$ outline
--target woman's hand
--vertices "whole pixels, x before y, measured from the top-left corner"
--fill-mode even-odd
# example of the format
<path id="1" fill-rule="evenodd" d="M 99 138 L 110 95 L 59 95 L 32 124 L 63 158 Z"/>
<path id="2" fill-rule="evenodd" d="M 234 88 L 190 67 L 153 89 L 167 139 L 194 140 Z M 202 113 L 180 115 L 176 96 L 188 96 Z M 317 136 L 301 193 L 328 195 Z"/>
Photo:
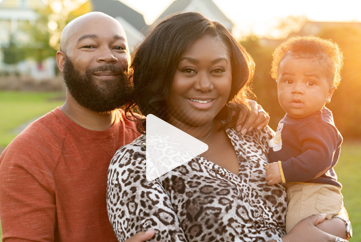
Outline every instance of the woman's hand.
<path id="1" fill-rule="evenodd" d="M 244 116 L 239 116 L 237 122 L 236 129 L 242 133 L 242 134 L 246 134 L 248 132 L 253 130 L 254 128 L 261 129 L 267 126 L 269 122 L 270 118 L 270 117 L 263 109 L 261 105 L 260 105 L 255 101 L 251 100 L 247 100 L 248 103 L 251 109 L 250 114 L 247 120 L 246 121 Z"/>
<path id="2" fill-rule="evenodd" d="M 329 234 L 322 231 L 317 228 L 316 229 L 316 225 L 322 222 L 326 217 L 326 215 L 322 214 L 316 214 L 318 215 L 313 215 L 306 218 L 300 221 L 286 236 L 282 237 L 283 242 L 318 242 L 320 241 L 325 242 L 329 241 L 330 242 L 335 242 L 336 238 L 335 236 Z"/>

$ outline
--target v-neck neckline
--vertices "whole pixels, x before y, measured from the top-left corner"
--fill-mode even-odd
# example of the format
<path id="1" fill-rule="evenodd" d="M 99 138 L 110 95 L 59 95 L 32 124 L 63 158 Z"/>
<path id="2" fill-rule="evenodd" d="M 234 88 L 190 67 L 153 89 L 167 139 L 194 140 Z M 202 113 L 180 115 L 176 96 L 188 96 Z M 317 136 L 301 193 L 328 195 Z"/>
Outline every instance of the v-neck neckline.
<path id="1" fill-rule="evenodd" d="M 240 164 L 239 153 L 236 149 L 234 142 L 227 131 L 230 131 L 231 133 L 236 132 L 231 128 L 227 128 L 223 126 L 225 130 L 227 136 L 231 142 L 233 148 L 236 154 L 238 165 L 238 174 L 236 174 L 227 169 L 200 155 L 199 155 L 193 159 L 197 159 L 199 161 L 203 161 L 210 169 L 214 170 L 218 170 L 223 171 L 220 173 L 219 171 L 218 174 L 220 175 L 227 178 L 226 175 L 227 174 L 237 182 L 239 182 L 241 181 L 240 176 L 241 169 L 240 168 Z"/>

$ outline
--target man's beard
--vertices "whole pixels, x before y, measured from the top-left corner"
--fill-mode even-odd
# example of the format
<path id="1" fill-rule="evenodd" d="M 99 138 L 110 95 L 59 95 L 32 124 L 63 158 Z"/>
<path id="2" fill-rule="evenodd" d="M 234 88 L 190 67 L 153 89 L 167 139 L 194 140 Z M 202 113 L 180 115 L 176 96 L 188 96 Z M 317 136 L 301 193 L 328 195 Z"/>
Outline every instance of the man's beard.
<path id="1" fill-rule="evenodd" d="M 72 63 L 66 55 L 64 66 L 64 78 L 67 88 L 74 99 L 82 106 L 95 112 L 106 113 L 126 105 L 130 100 L 132 88 L 127 69 L 127 67 L 122 68 L 111 65 L 103 65 L 93 69 L 87 68 L 84 76 L 77 70 L 74 67 Z M 114 76 L 114 80 L 102 80 L 96 81 L 92 74 L 98 71 L 112 71 L 117 76 Z M 97 85 L 98 81 L 101 85 Z"/>

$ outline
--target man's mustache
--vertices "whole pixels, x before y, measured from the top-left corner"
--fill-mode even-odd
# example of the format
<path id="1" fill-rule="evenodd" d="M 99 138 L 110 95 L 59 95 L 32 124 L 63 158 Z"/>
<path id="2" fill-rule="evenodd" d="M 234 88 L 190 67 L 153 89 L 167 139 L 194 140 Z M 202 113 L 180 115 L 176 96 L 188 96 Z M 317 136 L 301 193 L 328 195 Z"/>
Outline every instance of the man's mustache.
<path id="1" fill-rule="evenodd" d="M 86 72 L 90 74 L 92 74 L 96 72 L 103 71 L 109 71 L 117 75 L 119 75 L 124 72 L 125 74 L 127 69 L 127 68 L 118 67 L 113 65 L 103 65 L 95 68 L 89 69 L 88 68 Z"/>

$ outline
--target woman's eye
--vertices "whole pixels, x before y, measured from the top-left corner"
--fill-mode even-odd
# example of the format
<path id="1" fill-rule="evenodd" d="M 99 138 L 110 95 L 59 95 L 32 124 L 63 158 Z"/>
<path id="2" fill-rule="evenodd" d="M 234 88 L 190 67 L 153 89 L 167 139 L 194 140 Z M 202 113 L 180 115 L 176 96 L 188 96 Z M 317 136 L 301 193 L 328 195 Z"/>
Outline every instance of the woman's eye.
<path id="1" fill-rule="evenodd" d="M 217 68 L 211 71 L 214 73 L 219 74 L 226 72 L 225 71 L 223 68 Z"/>
<path id="2" fill-rule="evenodd" d="M 196 72 L 196 70 L 192 68 L 184 68 L 183 67 L 182 72 L 189 74 L 195 74 Z"/>

